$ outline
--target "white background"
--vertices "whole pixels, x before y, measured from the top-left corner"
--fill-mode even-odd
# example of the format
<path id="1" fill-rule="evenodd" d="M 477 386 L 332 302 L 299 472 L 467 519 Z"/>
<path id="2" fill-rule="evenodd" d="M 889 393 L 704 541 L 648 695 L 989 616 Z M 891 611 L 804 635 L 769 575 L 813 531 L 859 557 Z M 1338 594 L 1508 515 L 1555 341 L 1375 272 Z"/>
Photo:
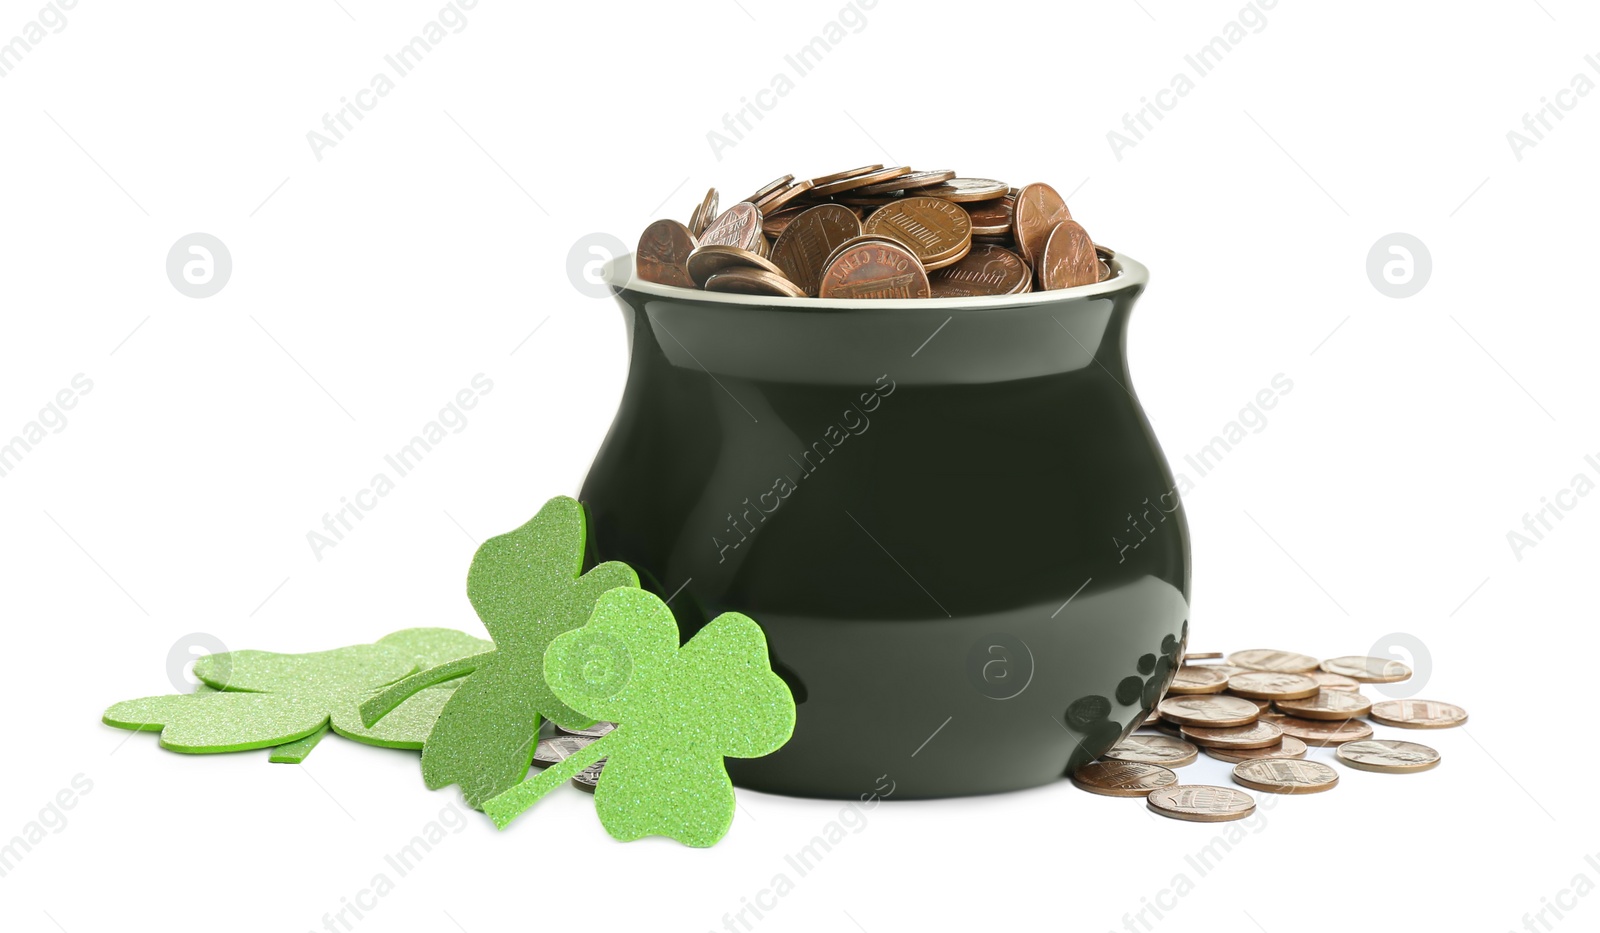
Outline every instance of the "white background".
<path id="1" fill-rule="evenodd" d="M 0 882 L 6 930 L 318 929 L 457 795 L 423 789 L 414 756 L 328 738 L 303 767 L 267 765 L 264 753 L 188 758 L 97 722 L 111 701 L 168 690 L 168 649 L 196 631 L 235 647 L 316 651 L 423 624 L 480 630 L 462 589 L 474 542 L 521 524 L 550 495 L 575 492 L 617 405 L 627 360 L 616 306 L 575 289 L 566 264 L 575 240 L 600 231 L 630 243 L 654 216 L 686 216 L 708 184 L 734 199 L 783 171 L 807 176 L 874 161 L 1057 185 L 1091 234 L 1152 268 L 1129 338 L 1135 384 L 1176 471 L 1280 372 L 1295 388 L 1186 498 L 1194 546 L 1193 650 L 1274 646 L 1327 656 L 1422 643 L 1426 695 L 1470 708 L 1467 728 L 1419 735 L 1444 753 L 1440 769 L 1411 777 L 1350 772 L 1332 794 L 1278 800 L 1204 878 L 1185 860 L 1219 829 L 1150 817 L 1139 801 L 1088 796 L 1066 784 L 984 799 L 884 804 L 803 879 L 783 862 L 835 817 L 839 804 L 744 793 L 732 832 L 710 851 L 606 837 L 585 795 L 562 791 L 504 835 L 475 813 L 356 925 L 365 930 L 716 929 L 785 870 L 796 885 L 755 927 L 764 930 L 1117 929 L 1148 900 L 1177 904 L 1152 930 L 1511 929 L 1555 898 L 1577 906 L 1549 929 L 1595 929 L 1600 897 L 1565 895 L 1579 873 L 1600 884 L 1584 725 L 1594 651 L 1592 586 L 1600 495 L 1585 496 L 1537 546 L 1514 553 L 1506 534 L 1595 465 L 1593 256 L 1600 93 L 1583 98 L 1519 161 L 1505 135 L 1600 56 L 1600 15 L 1574 0 L 1465 4 L 1281 3 L 1137 144 L 1115 155 L 1106 137 L 1240 12 L 1237 0 L 947 4 L 883 0 L 737 144 L 715 155 L 706 137 L 841 11 L 837 0 L 571 4 L 484 2 L 338 144 L 315 157 L 306 136 L 438 13 L 439 3 L 314 0 L 243 12 L 231 4 L 83 2 L 0 81 L 1 436 L 18 431 L 81 372 L 94 387 L 0 482 L 9 740 L 0 782 L 0 842 L 23 829 L 78 774 L 93 787 Z M 305 538 L 479 372 L 494 390 L 345 540 L 316 559 Z M 232 279 L 212 298 L 182 296 L 164 274 L 168 248 L 196 230 L 219 236 L 233 254 Z M 1365 272 L 1369 247 L 1396 230 L 1422 239 L 1433 276 L 1414 298 L 1384 298 Z M 0 3 L 0 42 L 22 33 L 39 2 Z M 1184 779 L 1224 782 L 1224 766 L 1204 758 Z M 995 490 L 1000 506 L 1027 509 L 1029 490 Z M 1180 899 L 1161 894 L 1181 872 L 1195 885 Z"/>

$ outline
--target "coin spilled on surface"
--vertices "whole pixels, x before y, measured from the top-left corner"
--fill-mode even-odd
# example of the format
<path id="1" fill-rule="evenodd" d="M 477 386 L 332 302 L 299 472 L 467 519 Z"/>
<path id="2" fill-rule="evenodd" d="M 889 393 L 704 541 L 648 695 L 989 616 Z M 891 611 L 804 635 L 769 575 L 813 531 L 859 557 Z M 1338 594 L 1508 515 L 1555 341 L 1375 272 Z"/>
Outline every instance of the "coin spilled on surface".
<path id="1" fill-rule="evenodd" d="M 873 164 L 803 180 L 784 174 L 723 211 L 717 189 L 710 189 L 684 223 L 671 219 L 655 220 L 642 233 L 634 258 L 639 278 L 656 284 L 773 297 L 844 299 L 958 298 L 1012 295 L 1093 284 L 1113 277 L 1112 251 L 1096 245 L 1052 186 L 1037 182 L 1017 188 L 993 179 L 959 177 L 951 170 L 915 171 L 910 167 Z"/>
<path id="2" fill-rule="evenodd" d="M 1336 762 L 1354 770 L 1394 774 L 1424 771 L 1436 767 L 1442 758 L 1437 750 L 1417 742 L 1377 738 L 1364 716 L 1381 725 L 1412 730 L 1456 727 L 1467 721 L 1467 711 L 1455 704 L 1423 699 L 1373 701 L 1360 693 L 1362 685 L 1397 683 L 1412 676 L 1408 665 L 1386 658 L 1351 656 L 1321 661 L 1308 655 L 1271 649 L 1253 649 L 1227 655 L 1226 664 L 1201 665 L 1191 662 L 1223 658 L 1220 653 L 1187 654 L 1167 695 L 1139 726 L 1166 733 L 1136 732 L 1073 774 L 1074 785 L 1104 796 L 1145 797 L 1150 811 L 1170 818 L 1195 822 L 1220 822 L 1247 818 L 1256 810 L 1253 796 L 1235 787 L 1180 783 L 1174 770 L 1196 762 L 1199 752 L 1234 765 L 1231 776 L 1235 784 L 1260 792 L 1297 795 L 1325 792 L 1339 786 L 1338 769 L 1307 757 L 1309 747 L 1332 748 Z"/>

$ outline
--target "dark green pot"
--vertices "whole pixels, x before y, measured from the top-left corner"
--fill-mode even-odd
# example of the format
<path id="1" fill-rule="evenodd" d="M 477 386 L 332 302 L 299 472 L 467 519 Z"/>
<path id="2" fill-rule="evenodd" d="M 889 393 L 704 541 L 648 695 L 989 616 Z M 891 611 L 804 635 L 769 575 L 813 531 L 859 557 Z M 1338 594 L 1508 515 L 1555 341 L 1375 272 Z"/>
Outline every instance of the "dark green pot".
<path id="1" fill-rule="evenodd" d="M 767 758 L 727 761 L 738 785 L 793 795 L 854 798 L 889 785 L 896 799 L 998 792 L 1049 783 L 1108 748 L 1142 721 L 1169 685 L 1187 635 L 1189 572 L 1188 532 L 1172 476 L 1132 389 L 1125 353 L 1127 319 L 1148 278 L 1143 265 L 1118 256 L 1113 279 L 1090 287 L 988 299 L 823 301 L 712 294 L 636 281 L 613 285 L 626 319 L 632 363 L 620 409 L 581 490 L 591 520 L 591 558 L 625 560 L 675 611 L 685 638 L 724 610 L 744 612 L 763 625 L 776 671 L 790 684 L 799 708 L 793 739 Z"/>

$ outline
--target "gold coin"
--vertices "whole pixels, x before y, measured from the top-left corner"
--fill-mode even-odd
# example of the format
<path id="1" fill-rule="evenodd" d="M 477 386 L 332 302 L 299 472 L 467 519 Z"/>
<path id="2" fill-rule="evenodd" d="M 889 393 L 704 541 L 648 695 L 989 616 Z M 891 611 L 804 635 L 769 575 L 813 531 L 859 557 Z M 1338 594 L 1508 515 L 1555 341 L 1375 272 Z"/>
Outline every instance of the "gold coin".
<path id="1" fill-rule="evenodd" d="M 1347 677 L 1362 683 L 1392 683 L 1407 680 L 1412 676 L 1412 669 L 1400 661 L 1386 658 L 1362 656 L 1346 656 L 1322 661 L 1320 667 L 1322 671 Z"/>
<path id="2" fill-rule="evenodd" d="M 1339 782 L 1339 775 L 1332 767 L 1317 761 L 1280 758 L 1265 758 L 1242 762 L 1234 766 L 1232 777 L 1235 782 L 1255 790 L 1281 794 L 1311 794 L 1332 789 Z"/>
<path id="3" fill-rule="evenodd" d="M 1318 669 L 1320 661 L 1307 655 L 1291 652 L 1269 649 L 1250 649 L 1231 654 L 1227 659 L 1231 664 L 1251 670 L 1287 673 L 1304 673 Z"/>
<path id="4" fill-rule="evenodd" d="M 1121 797 L 1143 797 L 1153 790 L 1175 784 L 1178 780 L 1176 774 L 1167 768 L 1148 763 L 1127 761 L 1097 761 L 1088 764 L 1078 769 L 1071 778 L 1073 784 L 1083 790 L 1101 795 Z"/>
<path id="5" fill-rule="evenodd" d="M 971 219 L 964 209 L 950 202 L 937 198 L 918 196 L 903 199 L 871 213 L 862 227 L 864 235 L 887 236 L 900 242 L 911 251 L 929 272 L 958 261 L 971 249 Z"/>
<path id="6" fill-rule="evenodd" d="M 1181 767 L 1192 763 L 1198 758 L 1198 750 L 1195 745 L 1185 741 L 1158 735 L 1133 734 L 1100 756 L 1111 760 L 1155 764 L 1170 768 Z"/>
<path id="7" fill-rule="evenodd" d="M 1299 739 L 1308 745 L 1321 747 L 1334 746 L 1347 742 L 1364 740 L 1372 737 L 1374 731 L 1366 723 L 1354 719 L 1338 722 L 1303 719 L 1296 717 L 1285 716 L 1274 721 L 1285 734 Z"/>
<path id="8" fill-rule="evenodd" d="M 1378 702 L 1374 704 L 1369 714 L 1370 718 L 1379 723 L 1400 728 L 1427 729 L 1447 728 L 1457 726 L 1467 721 L 1468 715 L 1464 709 L 1453 704 L 1428 700 L 1405 699 Z"/>
<path id="9" fill-rule="evenodd" d="M 1245 748 L 1260 748 L 1280 744 L 1283 734 L 1282 730 L 1274 723 L 1258 721 L 1244 726 L 1226 727 L 1182 726 L 1180 731 L 1185 738 L 1204 747 Z"/>
<path id="10" fill-rule="evenodd" d="M 1243 761 L 1264 758 L 1304 758 L 1307 753 L 1307 746 L 1298 739 L 1284 734 L 1280 744 L 1251 749 L 1241 749 L 1214 747 L 1207 747 L 1203 749 L 1208 756 L 1226 762 L 1236 764 Z"/>
<path id="11" fill-rule="evenodd" d="M 707 291 L 778 297 L 805 298 L 806 293 L 781 275 L 760 269 L 736 267 L 711 275 L 702 286 Z"/>
<path id="12" fill-rule="evenodd" d="M 710 222 L 702 236 L 698 238 L 701 244 L 715 244 L 730 245 L 754 252 L 762 238 L 761 216 L 756 207 L 748 202 L 740 202 L 727 209 Z"/>
<path id="13" fill-rule="evenodd" d="M 1322 689 L 1331 690 L 1358 691 L 1361 683 L 1353 679 L 1340 674 L 1330 673 L 1319 670 L 1306 673 L 1306 675 L 1316 681 Z"/>
<path id="14" fill-rule="evenodd" d="M 757 253 L 734 246 L 719 244 L 705 244 L 694 250 L 685 262 L 690 278 L 701 287 L 710 276 L 727 269 L 741 267 L 759 269 L 783 276 L 783 270 Z"/>
<path id="15" fill-rule="evenodd" d="M 1228 676 L 1207 667 L 1193 666 L 1180 666 L 1167 692 L 1169 696 L 1221 693 L 1228 686 Z"/>
<path id="16" fill-rule="evenodd" d="M 1339 762 L 1355 769 L 1383 773 L 1408 773 L 1428 770 L 1438 765 L 1441 759 L 1440 753 L 1423 744 L 1394 740 L 1374 740 L 1347 742 L 1335 749 Z"/>
<path id="17" fill-rule="evenodd" d="M 1308 719 L 1327 720 L 1345 720 L 1366 715 L 1372 706 L 1372 701 L 1356 691 L 1321 689 L 1312 697 L 1278 700 L 1274 701 L 1277 708 L 1285 714 Z"/>
<path id="18" fill-rule="evenodd" d="M 1315 680 L 1302 674 L 1261 671 L 1249 671 L 1228 677 L 1227 688 L 1230 692 L 1255 699 L 1281 700 L 1313 696 L 1321 689 Z"/>
<path id="19" fill-rule="evenodd" d="M 1211 726 L 1222 727 L 1247 725 L 1256 721 L 1260 715 L 1260 711 L 1254 703 L 1242 698 L 1216 695 L 1170 697 L 1162 700 L 1157 709 L 1163 718 L 1180 726 Z"/>
<path id="20" fill-rule="evenodd" d="M 1254 799 L 1247 794 L 1234 788 L 1206 785 L 1175 785 L 1154 790 L 1147 796 L 1147 807 L 1154 812 L 1170 818 L 1196 822 L 1220 822 L 1242 819 L 1249 816 L 1255 809 Z"/>

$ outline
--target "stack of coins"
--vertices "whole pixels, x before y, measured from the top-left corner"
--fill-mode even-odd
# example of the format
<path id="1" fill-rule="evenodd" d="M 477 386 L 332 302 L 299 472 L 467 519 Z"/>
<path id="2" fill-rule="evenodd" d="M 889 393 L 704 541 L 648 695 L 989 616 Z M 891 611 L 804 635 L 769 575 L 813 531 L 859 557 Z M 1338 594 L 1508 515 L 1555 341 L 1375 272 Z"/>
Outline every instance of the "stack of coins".
<path id="1" fill-rule="evenodd" d="M 658 284 L 774 297 L 867 298 L 962 298 L 1014 294 L 1092 284 L 1112 277 L 1111 250 L 1096 246 L 1082 226 L 1074 221 L 1062 197 L 1047 184 L 1035 183 L 1016 188 L 992 179 L 957 177 L 953 170 L 923 171 L 874 164 L 804 180 L 784 174 L 725 210 L 719 210 L 719 192 L 711 188 L 684 224 L 672 219 L 655 220 L 642 233 L 635 256 L 639 278 Z"/>
<path id="2" fill-rule="evenodd" d="M 1436 750 L 1417 742 L 1374 738 L 1374 729 L 1362 717 L 1380 725 L 1409 729 L 1439 729 L 1463 724 L 1468 714 L 1461 707 L 1437 701 L 1408 699 L 1374 702 L 1361 693 L 1362 685 L 1396 683 L 1411 677 L 1410 667 L 1392 659 L 1354 656 L 1321 660 L 1293 652 L 1254 648 L 1230 654 L 1222 664 L 1197 664 L 1202 660 L 1221 660 L 1221 653 L 1187 654 L 1166 696 L 1143 724 L 1159 732 L 1137 732 L 1071 777 L 1078 788 L 1102 795 L 1144 797 L 1150 810 L 1173 819 L 1208 822 L 1242 819 L 1255 811 L 1254 798 L 1236 787 L 1181 783 L 1174 769 L 1196 762 L 1199 752 L 1233 765 L 1231 780 L 1241 787 L 1265 793 L 1306 794 L 1330 790 L 1340 782 L 1337 769 L 1307 757 L 1309 747 L 1333 748 L 1335 761 L 1351 769 L 1382 773 L 1409 773 L 1433 769 L 1442 759 Z"/>
<path id="3" fill-rule="evenodd" d="M 547 730 L 545 735 L 537 742 L 531 763 L 534 768 L 543 769 L 558 763 L 609 733 L 615 728 L 615 724 L 602 721 L 585 728 L 565 729 L 550 722 L 553 731 Z M 600 774 L 607 759 L 601 759 L 573 778 L 571 783 L 580 789 L 592 793 L 597 785 Z"/>

